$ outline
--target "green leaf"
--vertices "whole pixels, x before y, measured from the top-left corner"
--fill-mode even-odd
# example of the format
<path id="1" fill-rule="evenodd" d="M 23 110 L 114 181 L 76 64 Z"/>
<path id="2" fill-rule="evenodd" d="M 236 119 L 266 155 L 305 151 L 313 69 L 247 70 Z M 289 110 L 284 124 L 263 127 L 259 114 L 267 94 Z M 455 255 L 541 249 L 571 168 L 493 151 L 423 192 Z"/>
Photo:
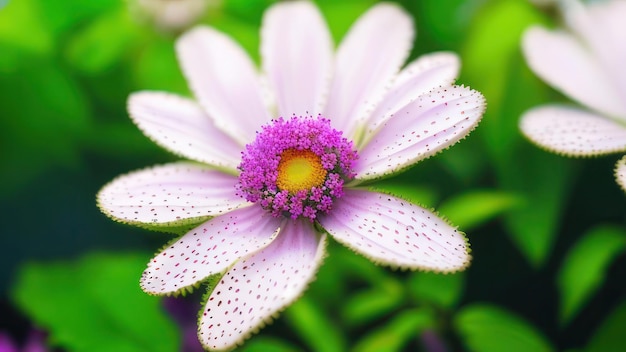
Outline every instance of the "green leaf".
<path id="1" fill-rule="evenodd" d="M 248 341 L 240 348 L 242 352 L 297 352 L 300 350 L 289 343 L 285 341 L 273 338 L 262 336 L 258 336 Z"/>
<path id="2" fill-rule="evenodd" d="M 307 344 L 313 351 L 327 352 L 344 351 L 346 343 L 343 336 L 339 332 L 340 330 L 336 328 L 329 318 L 319 308 L 315 303 L 305 296 L 298 300 L 285 311 L 285 316 L 289 324 Z M 322 338 L 319 332 L 324 332 Z"/>
<path id="3" fill-rule="evenodd" d="M 22 267 L 12 293 L 13 301 L 39 326 L 49 332 L 52 344 L 74 351 L 170 351 L 177 350 L 179 346 L 179 338 L 177 328 L 166 315 L 160 303 L 160 299 L 143 293 L 139 287 L 138 282 L 148 257 L 142 254 L 91 254 L 76 262 L 28 263 Z"/>
<path id="4" fill-rule="evenodd" d="M 553 351 L 554 349 L 542 334 L 531 325 L 519 317 L 498 307 L 484 304 L 476 304 L 462 308 L 454 319 L 454 325 L 467 349 L 472 351 L 489 352 L 498 352 L 502 351 L 513 352 L 542 352 Z"/>
<path id="5" fill-rule="evenodd" d="M 585 350 L 589 352 L 594 352 L 598 351 L 607 352 L 620 352 L 624 350 L 624 328 L 626 325 L 626 301 L 622 301 L 611 313 L 594 333 L 589 342 Z"/>
<path id="6" fill-rule="evenodd" d="M 394 279 L 387 279 L 372 288 L 353 293 L 343 306 L 341 310 L 343 319 L 350 325 L 360 325 L 368 323 L 375 319 L 387 314 L 396 309 L 403 303 L 404 299 L 403 287 Z"/>
<path id="7" fill-rule="evenodd" d="M 447 274 L 441 274 L 425 272 L 413 272 L 407 283 L 410 291 L 414 298 L 421 302 L 427 302 L 432 303 L 440 307 L 448 309 L 452 308 L 457 304 L 463 293 L 465 279 L 463 273 Z"/>
<path id="8" fill-rule="evenodd" d="M 420 332 L 435 325 L 435 319 L 433 315 L 429 310 L 418 309 L 404 311 L 396 315 L 387 323 L 381 327 L 367 335 L 356 344 L 353 351 L 358 352 L 387 352 L 399 351 L 412 339 L 416 338 Z"/>
<path id="9" fill-rule="evenodd" d="M 454 197 L 454 198 L 447 200 L 438 207 L 439 212 L 450 220 L 454 224 L 465 231 L 483 224 L 506 211 L 520 204 L 520 197 L 514 195 L 506 192 L 491 190 L 472 190 Z"/>
<path id="10" fill-rule="evenodd" d="M 616 256 L 624 252 L 626 245 L 626 232 L 623 228 L 608 226 L 594 228 L 587 232 L 569 251 L 563 262 L 558 275 L 558 285 L 561 297 L 560 306 L 560 323 L 566 323 L 574 317 L 597 289 L 604 281 L 607 269 Z"/>

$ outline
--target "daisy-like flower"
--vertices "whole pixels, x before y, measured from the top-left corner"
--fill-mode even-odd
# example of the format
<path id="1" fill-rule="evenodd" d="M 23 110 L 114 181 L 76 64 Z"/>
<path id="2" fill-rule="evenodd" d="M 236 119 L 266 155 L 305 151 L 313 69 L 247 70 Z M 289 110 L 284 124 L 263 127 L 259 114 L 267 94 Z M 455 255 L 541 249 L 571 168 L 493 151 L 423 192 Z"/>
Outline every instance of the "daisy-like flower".
<path id="1" fill-rule="evenodd" d="M 521 118 L 520 129 L 530 140 L 549 151 L 568 156 L 595 156 L 626 151 L 626 71 L 623 66 L 626 61 L 626 42 L 623 37 L 626 32 L 626 0 L 614 0 L 584 5 L 574 0 L 563 2 L 563 13 L 568 29 L 550 30 L 536 26 L 526 30 L 523 39 L 523 49 L 528 65 L 537 75 L 567 96 L 583 105 L 584 108 L 573 107 L 554 104 L 536 107 L 526 112 Z M 615 175 L 619 184 L 626 192 L 626 156 L 616 164 Z"/>
<path id="2" fill-rule="evenodd" d="M 264 13 L 261 40 L 263 83 L 254 65 L 242 48 L 227 36 L 207 26 L 194 29 L 178 39 L 176 50 L 184 73 L 197 101 L 161 92 L 139 92 L 129 97 L 129 114 L 144 133 L 166 149 L 196 162 L 176 162 L 124 175 L 104 187 L 97 197 L 101 210 L 116 220 L 131 224 L 173 225 L 200 224 L 167 246 L 151 260 L 140 281 L 143 291 L 157 295 L 178 293 L 211 278 L 206 303 L 200 314 L 198 335 L 205 349 L 228 349 L 238 344 L 298 297 L 313 278 L 324 257 L 327 234 L 374 262 L 400 268 L 453 272 L 465 268 L 470 260 L 465 235 L 430 211 L 396 197 L 367 190 L 362 184 L 400 171 L 448 147 L 467 135 L 477 124 L 486 106 L 481 94 L 465 87 L 452 85 L 460 67 L 457 57 L 449 52 L 426 55 L 402 68 L 413 43 L 413 20 L 397 5 L 379 3 L 359 18 L 334 53 L 328 29 L 318 9 L 309 1 L 277 3 Z"/>

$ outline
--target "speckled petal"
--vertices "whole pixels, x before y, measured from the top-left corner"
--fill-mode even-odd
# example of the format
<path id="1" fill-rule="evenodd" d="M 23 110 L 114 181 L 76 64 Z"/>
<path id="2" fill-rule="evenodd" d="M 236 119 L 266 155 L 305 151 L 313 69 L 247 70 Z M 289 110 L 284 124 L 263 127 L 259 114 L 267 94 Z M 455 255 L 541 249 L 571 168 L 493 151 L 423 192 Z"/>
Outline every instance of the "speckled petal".
<path id="1" fill-rule="evenodd" d="M 278 108 L 278 116 L 288 117 L 294 115 L 316 115 L 321 113 L 328 91 L 332 68 L 333 48 L 332 41 L 326 25 L 317 7 L 308 1 L 279 2 L 267 10 L 264 15 L 261 36 L 261 51 L 263 66 L 276 95 Z"/>
<path id="2" fill-rule="evenodd" d="M 181 220 L 209 216 L 216 216 L 248 204 L 245 200 L 235 194 L 235 186 L 237 182 L 237 177 L 220 172 L 205 166 L 191 163 L 180 162 L 150 168 L 130 173 L 117 178 L 102 188 L 97 197 L 99 205 L 103 212 L 121 222 L 133 224 L 134 223 L 164 224 Z"/>
<path id="3" fill-rule="evenodd" d="M 335 201 L 333 211 L 319 219 L 320 224 L 338 241 L 375 262 L 401 268 L 428 270 L 439 272 L 452 272 L 460 270 L 468 266 L 471 258 L 466 240 L 463 234 L 433 213 L 425 209 L 400 199 L 388 195 L 362 190 L 351 189 L 341 198 Z"/>
<path id="4" fill-rule="evenodd" d="M 183 157 L 235 171 L 241 157 L 240 153 L 243 148 L 227 135 L 216 127 L 214 123 L 201 107 L 191 100 L 171 94 L 159 92 L 139 92 L 131 95 L 128 100 L 128 110 L 132 119 L 145 134 L 159 145 Z"/>
<path id="5" fill-rule="evenodd" d="M 466 87 L 452 86 L 436 90 L 419 97 L 413 102 L 401 109 L 390 119 L 385 122 L 360 152 L 356 165 L 357 180 L 363 180 L 377 178 L 397 172 L 450 146 L 466 136 L 478 123 L 485 109 L 485 101 L 481 94 Z"/>
<path id="6" fill-rule="evenodd" d="M 622 189 L 626 192 L 626 156 L 623 156 L 617 163 L 615 169 L 615 175 L 617 183 L 619 184 Z"/>
<path id="7" fill-rule="evenodd" d="M 177 41 L 176 48 L 181 67 L 186 78 L 197 99 L 207 112 L 215 120 L 215 124 L 244 145 L 254 139 L 255 133 L 259 127 L 270 120 L 269 114 L 263 102 L 259 78 L 253 63 L 244 50 L 228 36 L 209 27 L 197 27 L 186 33 Z"/>
<path id="8" fill-rule="evenodd" d="M 460 62 L 456 54 L 449 52 L 439 52 L 421 56 L 421 57 L 414 61 L 401 71 L 389 92 L 381 103 L 374 111 L 365 123 L 367 129 L 365 137 L 367 140 L 379 125 L 387 120 L 399 110 L 407 105 L 423 94 L 427 93 L 432 90 L 452 85 L 458 74 L 460 66 Z"/>
<path id="9" fill-rule="evenodd" d="M 213 350 L 231 349 L 272 319 L 278 313 L 300 296 L 314 276 L 323 259 L 325 251 L 325 236 L 319 236 L 308 220 L 291 221 L 287 220 L 277 238 L 266 248 L 236 263 L 223 277 L 213 290 L 199 319 L 199 338 L 205 348 Z"/>
<path id="10" fill-rule="evenodd" d="M 531 141 L 548 150 L 557 153 L 570 156 L 591 156 L 626 151 L 626 128 L 621 124 L 599 115 L 576 108 L 556 105 L 539 106 L 528 111 L 522 116 L 520 123 L 521 130 Z"/>
<path id="11" fill-rule="evenodd" d="M 233 211 L 210 220 L 189 232 L 172 244 L 165 247 L 148 265 L 141 278 L 141 288 L 146 292 L 152 294 L 170 294 L 197 283 L 216 273 L 223 272 L 238 259 L 260 250 L 269 244 L 275 237 L 280 225 L 280 220 L 270 215 L 259 207 L 253 206 Z"/>
<path id="12" fill-rule="evenodd" d="M 540 27 L 533 27 L 526 31 L 523 37 L 522 46 L 527 63 L 534 72 L 545 81 L 571 98 L 592 109 L 614 116 L 626 116 L 626 106 L 618 93 L 617 87 L 612 80 L 610 72 L 606 71 L 602 64 L 594 54 L 585 44 L 568 33 L 555 31 L 549 31 Z"/>
<path id="13" fill-rule="evenodd" d="M 399 6 L 387 3 L 379 3 L 363 14 L 351 28 L 342 41 L 337 51 L 333 82 L 331 86 L 328 103 L 324 116 L 333 121 L 333 127 L 344 132 L 345 137 L 351 138 L 359 123 L 363 123 L 366 115 L 381 101 L 384 92 L 388 89 L 392 79 L 399 71 L 410 51 L 414 38 L 413 23 L 411 17 Z"/>

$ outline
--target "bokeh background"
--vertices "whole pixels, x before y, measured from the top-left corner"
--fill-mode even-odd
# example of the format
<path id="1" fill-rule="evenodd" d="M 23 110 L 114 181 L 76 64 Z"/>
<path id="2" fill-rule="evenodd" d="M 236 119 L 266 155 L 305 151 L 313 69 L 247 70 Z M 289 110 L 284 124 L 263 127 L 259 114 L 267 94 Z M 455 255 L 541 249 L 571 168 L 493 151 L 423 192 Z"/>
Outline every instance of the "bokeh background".
<path id="1" fill-rule="evenodd" d="M 331 241 L 327 260 L 306 294 L 240 349 L 247 351 L 618 351 L 626 345 L 626 196 L 614 181 L 613 168 L 619 155 L 593 159 L 566 159 L 540 150 L 523 138 L 517 127 L 520 115 L 528 108 L 547 102 L 571 102 L 536 78 L 525 63 L 520 48 L 520 35 L 532 24 L 559 26 L 559 14 L 551 1 L 503 0 L 405 0 L 397 2 L 415 18 L 418 33 L 412 56 L 448 49 L 459 53 L 463 64 L 458 82 L 483 92 L 488 102 L 487 112 L 478 128 L 460 144 L 376 186 L 436 210 L 468 234 L 474 260 L 466 272 L 450 275 L 395 271 L 375 265 Z M 209 24 L 235 37 L 258 62 L 258 31 L 263 10 L 274 1 L 230 0 L 215 1 L 167 0 L 0 0 L 0 347 L 13 345 L 13 352 L 38 348 L 60 351 L 197 351 L 195 318 L 203 292 L 175 300 L 148 296 L 139 290 L 138 280 L 150 256 L 173 236 L 114 223 L 99 212 L 94 201 L 99 188 L 119 174 L 176 159 L 145 138 L 126 115 L 126 97 L 132 92 L 148 88 L 190 95 L 176 61 L 173 44 L 178 34 L 197 23 Z M 370 0 L 317 1 L 337 43 L 355 19 L 376 1 Z M 191 6 L 174 20 L 159 10 L 167 2 Z"/>

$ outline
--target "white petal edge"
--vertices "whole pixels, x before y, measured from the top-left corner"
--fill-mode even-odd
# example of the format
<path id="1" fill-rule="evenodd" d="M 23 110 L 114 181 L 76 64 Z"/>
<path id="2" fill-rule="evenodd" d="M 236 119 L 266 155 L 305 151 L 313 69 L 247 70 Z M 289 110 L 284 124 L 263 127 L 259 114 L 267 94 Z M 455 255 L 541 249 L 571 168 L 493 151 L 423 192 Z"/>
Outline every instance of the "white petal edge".
<path id="1" fill-rule="evenodd" d="M 222 278 L 212 291 L 203 310 L 200 314 L 198 336 L 203 346 L 210 350 L 226 350 L 234 347 L 271 320 L 274 316 L 299 297 L 313 279 L 325 255 L 326 236 L 317 234 L 311 223 L 305 220 L 286 220 L 277 237 L 270 245 L 258 252 L 237 262 Z"/>
<path id="2" fill-rule="evenodd" d="M 197 103 L 189 99 L 172 94 L 161 92 L 145 91 L 131 94 L 128 100 L 128 109 L 130 116 L 143 133 L 160 146 L 180 156 L 226 169 L 234 173 L 240 160 L 241 146 L 225 133 L 216 127 L 212 120 Z"/>
<path id="3" fill-rule="evenodd" d="M 371 137 L 371 133 L 382 123 L 389 119 L 393 114 L 413 101 L 421 95 L 427 93 L 431 90 L 452 85 L 458 75 L 460 68 L 460 61 L 457 55 L 451 52 L 438 52 L 421 56 L 402 70 L 395 80 L 393 85 L 389 92 L 366 121 L 365 125 L 366 127 L 364 139 L 365 143 Z"/>
<path id="4" fill-rule="evenodd" d="M 280 3 L 270 7 L 264 14 L 261 36 L 261 51 L 263 67 L 277 100 L 278 116 L 287 117 L 292 116 L 311 115 L 316 116 L 322 112 L 329 87 L 331 76 L 333 53 L 333 46 L 329 31 L 321 14 L 315 5 L 308 1 L 293 1 Z"/>
<path id="5" fill-rule="evenodd" d="M 626 192 L 626 156 L 623 156 L 616 164 L 615 171 L 614 171 L 617 183 L 622 189 L 622 190 Z"/>
<path id="6" fill-rule="evenodd" d="M 400 171 L 447 148 L 466 136 L 473 130 L 480 120 L 486 107 L 484 97 L 478 92 L 466 87 L 452 86 L 447 88 L 442 88 L 420 96 L 414 101 L 398 111 L 375 131 L 373 137 L 361 150 L 355 168 L 357 182 L 370 179 L 380 178 Z"/>
<path id="7" fill-rule="evenodd" d="M 174 293 L 202 281 L 211 275 L 223 272 L 238 259 L 260 250 L 272 242 L 279 230 L 280 220 L 272 216 L 257 205 L 244 208 L 239 209 L 212 219 L 190 231 L 173 243 L 167 246 L 150 261 L 141 278 L 141 289 L 148 293 L 158 295 Z"/>
<path id="8" fill-rule="evenodd" d="M 253 63 L 246 52 L 239 45 L 226 35 L 209 27 L 196 27 L 180 37 L 176 43 L 176 49 L 179 61 L 184 74 L 194 94 L 199 102 L 213 119 L 218 127 L 225 131 L 242 144 L 247 144 L 255 138 L 255 132 L 263 125 L 269 121 L 270 117 L 263 100 L 259 76 Z"/>
<path id="9" fill-rule="evenodd" d="M 414 38 L 413 20 L 400 6 L 388 3 L 378 3 L 360 17 L 350 29 L 340 44 L 336 56 L 333 81 L 331 87 L 327 106 L 323 115 L 332 121 L 334 128 L 344 132 L 344 136 L 351 138 L 359 124 L 363 124 L 365 118 L 381 100 L 385 92 L 389 87 L 393 78 L 399 71 L 410 52 Z"/>
<path id="10" fill-rule="evenodd" d="M 118 177 L 103 187 L 97 196 L 97 203 L 103 212 L 117 221 L 130 224 L 163 224 L 196 218 L 220 215 L 249 204 L 246 200 L 235 194 L 235 186 L 238 181 L 237 177 L 210 168 L 206 166 L 188 162 L 178 162 L 153 167 L 132 172 Z"/>
<path id="11" fill-rule="evenodd" d="M 602 63 L 589 48 L 585 47 L 582 42 L 571 35 L 561 31 L 549 31 L 541 27 L 534 26 L 527 30 L 523 35 L 522 44 L 523 51 L 528 65 L 537 75 L 555 88 L 571 98 L 592 109 L 609 115 L 626 117 L 626 106 L 623 102 L 608 72 L 602 67 Z"/>
<path id="12" fill-rule="evenodd" d="M 524 135 L 537 145 L 550 151 L 558 154 L 570 156 L 593 156 L 613 153 L 622 151 L 626 151 L 626 127 L 603 116 L 577 108 L 557 105 L 547 105 L 534 108 L 521 115 L 520 128 Z"/>
<path id="13" fill-rule="evenodd" d="M 320 224 L 338 241 L 375 262 L 395 267 L 443 272 L 455 272 L 467 267 L 471 259 L 466 238 L 463 234 L 433 213 L 425 209 L 398 198 L 384 194 L 362 190 L 348 189 L 342 198 L 335 200 L 332 211 L 318 219 Z"/>

